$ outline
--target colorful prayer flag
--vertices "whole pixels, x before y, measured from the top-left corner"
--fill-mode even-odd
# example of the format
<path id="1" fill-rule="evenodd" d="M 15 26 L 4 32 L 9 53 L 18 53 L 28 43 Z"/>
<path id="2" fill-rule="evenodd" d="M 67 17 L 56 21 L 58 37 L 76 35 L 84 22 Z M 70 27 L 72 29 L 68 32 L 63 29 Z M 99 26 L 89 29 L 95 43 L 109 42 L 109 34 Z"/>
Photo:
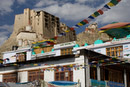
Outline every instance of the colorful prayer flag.
<path id="1" fill-rule="evenodd" d="M 75 29 L 72 27 L 69 29 L 73 31 Z"/>
<path id="2" fill-rule="evenodd" d="M 58 37 L 59 36 L 55 36 L 54 39 L 56 40 Z"/>
<path id="3" fill-rule="evenodd" d="M 106 4 L 111 7 L 116 5 L 112 4 L 114 3 L 109 2 L 109 3 Z"/>
<path id="4" fill-rule="evenodd" d="M 108 9 L 110 9 L 110 7 L 106 4 L 104 7 Z"/>
<path id="5" fill-rule="evenodd" d="M 75 26 L 79 28 L 80 26 L 76 24 Z"/>
<path id="6" fill-rule="evenodd" d="M 82 26 L 83 24 L 82 23 L 78 23 L 77 25 Z"/>
<path id="7" fill-rule="evenodd" d="M 118 3 L 118 1 L 116 0 L 111 0 L 110 2 L 115 5 L 119 4 Z"/>
<path id="8" fill-rule="evenodd" d="M 96 17 L 100 15 L 97 11 L 93 14 L 96 16 Z"/>
<path id="9" fill-rule="evenodd" d="M 88 20 L 89 23 L 92 19 L 90 18 L 85 19 Z"/>
<path id="10" fill-rule="evenodd" d="M 93 19 L 94 19 L 94 17 L 90 15 L 88 18 Z"/>
<path id="11" fill-rule="evenodd" d="M 108 11 L 108 8 L 104 7 L 100 9 L 103 11 Z"/>
<path id="12" fill-rule="evenodd" d="M 97 17 L 95 16 L 97 15 L 93 14 L 90 16 Z"/>
<path id="13" fill-rule="evenodd" d="M 97 12 L 101 14 L 102 16 L 103 12 L 100 8 Z"/>
<path id="14" fill-rule="evenodd" d="M 119 4 L 119 2 L 122 0 L 117 0 Z"/>
<path id="15" fill-rule="evenodd" d="M 74 28 L 78 28 L 80 27 L 74 26 L 71 27 Z"/>
<path id="16" fill-rule="evenodd" d="M 79 22 L 83 25 L 87 24 L 83 21 Z"/>
<path id="17" fill-rule="evenodd" d="M 66 33 L 70 31 L 69 30 L 65 30 Z"/>
<path id="18" fill-rule="evenodd" d="M 83 22 L 88 23 L 90 23 L 85 19 L 84 18 Z"/>

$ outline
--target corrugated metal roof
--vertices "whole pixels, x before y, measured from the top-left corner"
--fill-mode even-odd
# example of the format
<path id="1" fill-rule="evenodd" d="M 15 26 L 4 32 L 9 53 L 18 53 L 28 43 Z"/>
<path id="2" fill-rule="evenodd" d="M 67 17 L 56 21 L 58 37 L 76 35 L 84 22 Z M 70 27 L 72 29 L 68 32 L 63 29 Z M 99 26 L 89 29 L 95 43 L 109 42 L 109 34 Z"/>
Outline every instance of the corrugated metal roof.
<path id="1" fill-rule="evenodd" d="M 117 28 L 122 27 L 126 25 L 130 24 L 130 23 L 122 22 L 117 23 L 109 24 L 98 29 L 102 29 L 100 30 L 105 29 Z"/>

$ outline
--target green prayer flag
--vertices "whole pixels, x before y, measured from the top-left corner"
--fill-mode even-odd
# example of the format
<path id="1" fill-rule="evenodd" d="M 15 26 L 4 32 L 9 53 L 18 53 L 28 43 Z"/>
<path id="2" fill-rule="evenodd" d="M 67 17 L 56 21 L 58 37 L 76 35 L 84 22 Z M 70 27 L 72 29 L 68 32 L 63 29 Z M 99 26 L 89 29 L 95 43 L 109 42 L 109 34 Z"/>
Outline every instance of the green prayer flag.
<path id="1" fill-rule="evenodd" d="M 99 64 L 103 62 L 99 61 L 98 64 L 99 62 Z"/>
<path id="2" fill-rule="evenodd" d="M 100 13 L 96 12 L 94 14 L 96 17 L 100 15 Z"/>
<path id="3" fill-rule="evenodd" d="M 115 5 L 119 4 L 118 3 L 118 1 L 116 0 L 111 0 L 110 2 L 114 4 Z"/>
<path id="4" fill-rule="evenodd" d="M 53 38 L 49 39 L 52 40 L 56 40 Z"/>
<path id="5" fill-rule="evenodd" d="M 32 66 L 34 66 L 34 64 L 29 64 Z"/>
<path id="6" fill-rule="evenodd" d="M 80 23 L 84 25 L 87 24 L 85 22 L 81 21 Z"/>

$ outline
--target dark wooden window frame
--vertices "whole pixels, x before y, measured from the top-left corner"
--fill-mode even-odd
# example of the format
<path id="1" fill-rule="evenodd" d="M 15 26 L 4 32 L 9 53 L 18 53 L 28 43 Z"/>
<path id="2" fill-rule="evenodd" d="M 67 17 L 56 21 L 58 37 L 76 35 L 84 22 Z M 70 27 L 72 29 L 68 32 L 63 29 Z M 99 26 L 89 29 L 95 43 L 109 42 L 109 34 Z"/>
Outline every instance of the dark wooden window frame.
<path id="1" fill-rule="evenodd" d="M 61 55 L 68 55 L 73 53 L 72 50 L 74 48 L 64 48 L 66 49 L 61 49 Z"/>
<path id="2" fill-rule="evenodd" d="M 64 65 L 64 66 L 59 68 L 60 67 L 53 67 L 57 70 L 53 73 L 56 75 L 54 75 L 55 81 L 62 81 L 60 80 L 65 81 L 73 81 L 73 71 L 72 67 L 67 67 L 70 65 Z M 64 68 L 63 72 L 62 69 L 62 68 Z M 61 70 L 59 69 L 61 68 Z"/>
<path id="3" fill-rule="evenodd" d="M 17 73 L 19 72 L 12 72 L 14 73 L 9 73 L 3 74 L 3 82 L 12 82 L 16 83 L 17 81 L 17 75 L 18 77 Z"/>
<path id="4" fill-rule="evenodd" d="M 39 70 L 32 70 L 28 71 L 28 81 L 33 82 L 31 81 L 40 80 L 44 80 L 44 73 L 45 72 L 41 71 L 41 69 L 37 69 Z"/>
<path id="5" fill-rule="evenodd" d="M 118 46 L 114 47 L 106 48 L 106 55 L 109 56 L 115 57 L 122 56 L 123 56 L 123 46 Z"/>

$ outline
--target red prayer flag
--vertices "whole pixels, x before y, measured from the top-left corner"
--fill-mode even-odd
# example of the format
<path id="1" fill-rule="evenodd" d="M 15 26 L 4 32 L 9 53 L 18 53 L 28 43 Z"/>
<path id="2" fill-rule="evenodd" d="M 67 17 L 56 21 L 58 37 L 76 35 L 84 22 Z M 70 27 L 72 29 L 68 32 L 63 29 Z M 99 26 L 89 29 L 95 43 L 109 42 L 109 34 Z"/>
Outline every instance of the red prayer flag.
<path id="1" fill-rule="evenodd" d="M 102 16 L 103 12 L 100 8 L 97 12 L 101 14 Z"/>
<path id="2" fill-rule="evenodd" d="M 73 31 L 75 29 L 73 27 L 69 29 Z"/>
<path id="3" fill-rule="evenodd" d="M 83 22 L 88 23 L 90 23 L 85 19 L 84 18 Z"/>
<path id="4" fill-rule="evenodd" d="M 58 37 L 59 36 L 55 36 L 54 39 L 56 40 Z"/>
<path id="5" fill-rule="evenodd" d="M 122 0 L 117 0 L 119 2 Z"/>

